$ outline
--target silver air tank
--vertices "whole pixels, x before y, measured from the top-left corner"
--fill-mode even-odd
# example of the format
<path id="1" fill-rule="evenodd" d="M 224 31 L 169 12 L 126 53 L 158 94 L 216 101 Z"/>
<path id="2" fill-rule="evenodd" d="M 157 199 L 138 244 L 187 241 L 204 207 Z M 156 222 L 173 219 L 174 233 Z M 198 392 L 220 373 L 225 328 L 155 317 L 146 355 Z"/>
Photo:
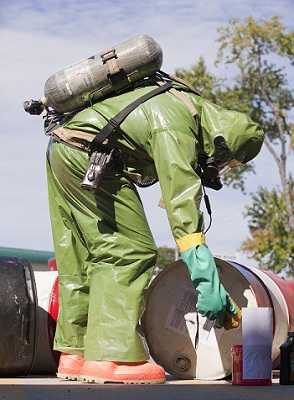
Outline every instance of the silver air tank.
<path id="1" fill-rule="evenodd" d="M 153 74 L 160 69 L 162 62 L 162 51 L 158 43 L 152 37 L 145 35 L 139 35 L 128 40 L 120 44 L 65 68 L 49 77 L 45 84 L 43 103 L 47 106 L 53 107 L 57 111 L 62 113 L 69 112 L 82 107 L 91 100 L 93 101 L 125 88 L 130 84 Z"/>

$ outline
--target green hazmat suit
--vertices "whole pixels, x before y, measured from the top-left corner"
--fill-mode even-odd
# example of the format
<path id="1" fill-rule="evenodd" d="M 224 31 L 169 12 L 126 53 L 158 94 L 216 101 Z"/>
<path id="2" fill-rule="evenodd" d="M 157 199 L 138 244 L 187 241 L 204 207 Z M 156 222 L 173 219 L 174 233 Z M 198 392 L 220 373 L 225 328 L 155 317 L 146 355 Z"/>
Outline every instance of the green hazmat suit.
<path id="1" fill-rule="evenodd" d="M 137 361 L 148 359 L 148 353 L 137 329 L 144 305 L 144 289 L 148 286 L 156 259 L 156 247 L 145 216 L 143 208 L 132 178 L 139 175 L 145 178 L 159 178 L 162 196 L 173 235 L 190 273 L 193 284 L 198 294 L 197 311 L 211 319 L 218 318 L 226 312 L 236 313 L 236 309 L 220 282 L 213 258 L 205 242 L 200 204 L 202 195 L 201 181 L 193 167 L 197 161 L 200 150 L 211 156 L 215 153 L 214 139 L 218 134 L 223 136 L 230 150 L 230 158 L 245 162 L 255 157 L 261 148 L 263 137 L 261 129 L 244 114 L 223 109 L 192 93 L 184 93 L 198 110 L 198 123 L 185 104 L 170 92 L 166 92 L 150 99 L 134 110 L 121 125 L 121 130 L 114 133 L 116 145 L 124 156 L 124 171 L 114 169 L 105 176 L 95 193 L 83 190 L 80 185 L 88 165 L 88 154 L 62 143 L 62 139 L 53 135 L 48 147 L 47 158 L 49 201 L 54 243 L 60 279 L 60 310 L 55 338 L 55 349 L 74 354 L 82 354 L 89 360 Z M 105 126 L 108 120 L 137 98 L 152 90 L 155 86 L 146 86 L 98 102 L 76 114 L 64 127 L 74 132 L 84 132 L 95 135 Z M 183 87 L 175 85 L 176 90 L 183 91 Z"/>

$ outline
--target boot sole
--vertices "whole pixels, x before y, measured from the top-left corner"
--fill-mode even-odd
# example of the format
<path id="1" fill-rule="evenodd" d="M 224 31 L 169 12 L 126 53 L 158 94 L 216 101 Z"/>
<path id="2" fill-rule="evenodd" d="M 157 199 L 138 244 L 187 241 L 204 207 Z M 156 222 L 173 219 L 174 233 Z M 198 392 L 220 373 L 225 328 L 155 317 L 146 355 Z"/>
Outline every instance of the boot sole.
<path id="1" fill-rule="evenodd" d="M 79 375 L 71 374 L 67 374 L 57 373 L 57 377 L 64 380 L 76 381 L 80 380 L 80 376 Z"/>
<path id="2" fill-rule="evenodd" d="M 122 380 L 115 380 L 99 378 L 95 378 L 91 376 L 80 376 L 79 379 L 82 382 L 88 383 L 107 384 L 132 384 L 134 385 L 139 384 L 137 385 L 144 384 L 161 384 L 165 382 L 165 379 L 149 380 L 148 381 L 144 380 L 130 380 L 126 381 Z"/>

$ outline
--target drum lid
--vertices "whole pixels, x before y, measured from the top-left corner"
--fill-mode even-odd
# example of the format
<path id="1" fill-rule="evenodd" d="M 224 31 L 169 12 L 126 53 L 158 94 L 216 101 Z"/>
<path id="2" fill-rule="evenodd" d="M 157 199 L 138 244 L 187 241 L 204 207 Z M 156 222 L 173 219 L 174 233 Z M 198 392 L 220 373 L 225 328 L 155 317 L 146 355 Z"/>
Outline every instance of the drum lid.
<path id="1" fill-rule="evenodd" d="M 214 326 L 213 322 L 196 313 L 195 306 L 197 299 L 197 295 L 192 285 L 188 270 L 183 262 L 178 261 L 168 266 L 154 279 L 148 290 L 145 311 L 142 322 L 144 332 L 152 358 L 161 365 L 170 373 L 180 378 L 191 379 L 222 379 L 231 373 L 231 346 L 241 344 L 241 327 L 227 331 Z M 228 292 L 234 300 L 240 307 L 257 306 L 255 295 L 248 280 L 244 277 L 240 271 L 225 261 L 216 259 L 218 269 L 221 281 Z"/>

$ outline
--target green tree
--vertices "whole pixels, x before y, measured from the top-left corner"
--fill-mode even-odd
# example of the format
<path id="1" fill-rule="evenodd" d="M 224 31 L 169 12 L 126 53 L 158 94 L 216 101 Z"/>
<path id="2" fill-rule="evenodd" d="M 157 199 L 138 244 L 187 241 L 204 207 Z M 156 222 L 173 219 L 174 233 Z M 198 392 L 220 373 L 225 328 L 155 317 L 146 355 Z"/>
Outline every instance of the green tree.
<path id="1" fill-rule="evenodd" d="M 288 230 L 288 214 L 285 205 L 285 197 L 281 192 L 276 189 L 269 190 L 262 187 L 252 196 L 251 205 L 246 207 L 246 215 L 250 218 L 249 227 L 251 235 L 242 245 L 243 250 L 250 253 L 261 265 L 278 273 L 283 271 L 290 275 L 294 276 L 294 233 Z M 291 201 L 294 202 L 294 186 L 292 181 Z"/>
<path id="2" fill-rule="evenodd" d="M 249 220 L 250 237 L 244 242 L 242 248 L 262 266 L 279 271 L 286 267 L 288 273 L 293 273 L 293 243 L 289 238 L 293 237 L 294 228 L 293 179 L 289 170 L 289 160 L 293 157 L 294 141 L 294 129 L 292 108 L 294 104 L 293 92 L 287 80 L 287 71 L 294 63 L 294 32 L 287 32 L 281 21 L 278 17 L 273 17 L 268 20 L 259 22 L 248 16 L 244 21 L 232 20 L 225 26 L 219 29 L 219 51 L 216 64 L 230 66 L 229 72 L 234 76 L 228 81 L 218 79 L 207 71 L 203 59 L 195 64 L 190 71 L 180 70 L 176 71 L 180 77 L 187 79 L 197 88 L 197 77 L 205 97 L 220 104 L 225 107 L 248 113 L 255 121 L 260 123 L 266 134 L 265 145 L 273 159 L 273 168 L 277 168 L 280 180 L 278 187 L 272 190 L 261 187 L 252 198 L 252 202 L 245 211 L 245 215 Z M 238 171 L 233 171 L 226 179 L 227 184 L 244 190 L 245 180 L 248 172 L 254 172 L 253 164 Z M 274 210 L 276 216 L 275 220 L 271 216 Z M 279 226 L 274 221 L 280 221 Z"/>
<path id="3" fill-rule="evenodd" d="M 218 98 L 217 93 L 221 86 L 222 80 L 217 78 L 214 74 L 210 73 L 207 68 L 203 57 L 200 57 L 199 59 L 191 68 L 187 69 L 180 68 L 175 70 L 175 76 L 185 80 L 197 91 L 204 97 L 214 102 L 218 102 Z"/>
<path id="4" fill-rule="evenodd" d="M 234 65 L 238 69 L 237 85 L 243 92 L 249 107 L 249 112 L 253 119 L 259 122 L 266 132 L 265 144 L 279 173 L 280 183 L 277 188 L 270 191 L 262 187 L 252 199 L 251 206 L 247 207 L 245 214 L 249 219 L 250 237 L 243 243 L 243 248 L 264 267 L 280 271 L 285 267 L 290 274 L 294 272 L 293 257 L 293 241 L 289 239 L 293 236 L 294 226 L 293 187 L 291 174 L 288 167 L 290 158 L 293 154 L 293 123 L 291 117 L 291 110 L 294 104 L 293 90 L 289 87 L 285 65 L 294 65 L 294 32 L 287 32 L 278 16 L 259 23 L 250 17 L 243 22 L 234 20 L 227 26 L 220 29 L 220 49 L 217 61 Z"/>
<path id="5" fill-rule="evenodd" d="M 159 269 L 163 269 L 164 268 L 169 264 L 173 263 L 175 260 L 175 250 L 174 248 L 164 247 L 159 247 L 158 250 L 158 255 L 156 265 Z"/>

